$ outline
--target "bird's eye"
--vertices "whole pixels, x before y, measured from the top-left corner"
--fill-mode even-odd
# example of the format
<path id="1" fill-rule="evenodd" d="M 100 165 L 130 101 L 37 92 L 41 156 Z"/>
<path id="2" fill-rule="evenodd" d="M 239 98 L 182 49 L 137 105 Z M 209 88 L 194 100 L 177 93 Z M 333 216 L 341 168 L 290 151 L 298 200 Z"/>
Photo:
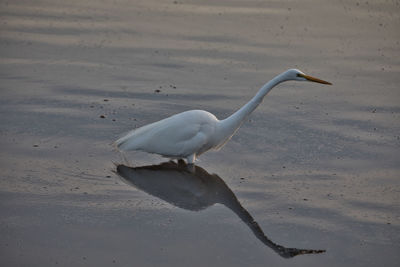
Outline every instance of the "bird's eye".
<path id="1" fill-rule="evenodd" d="M 298 72 L 297 77 L 302 77 L 301 74 L 300 75 Z"/>

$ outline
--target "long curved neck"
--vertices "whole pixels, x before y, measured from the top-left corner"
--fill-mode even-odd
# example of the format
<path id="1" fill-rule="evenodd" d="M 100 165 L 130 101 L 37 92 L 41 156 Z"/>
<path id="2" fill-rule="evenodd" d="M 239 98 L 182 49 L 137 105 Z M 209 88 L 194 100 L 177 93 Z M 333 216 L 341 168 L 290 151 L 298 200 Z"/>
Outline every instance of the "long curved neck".
<path id="1" fill-rule="evenodd" d="M 264 85 L 252 99 L 241 108 L 226 119 L 220 121 L 221 129 L 224 133 L 228 134 L 231 133 L 230 138 L 234 134 L 244 121 L 258 106 L 262 102 L 264 98 L 271 90 L 273 88 L 280 83 L 284 81 L 283 73 L 277 76 Z"/>

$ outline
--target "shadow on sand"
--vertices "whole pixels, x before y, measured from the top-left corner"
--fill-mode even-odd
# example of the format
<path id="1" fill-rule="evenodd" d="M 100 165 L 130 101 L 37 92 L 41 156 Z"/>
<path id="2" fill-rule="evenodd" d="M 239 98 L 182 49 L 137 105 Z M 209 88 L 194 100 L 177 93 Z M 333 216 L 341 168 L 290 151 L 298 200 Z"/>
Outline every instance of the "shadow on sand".
<path id="1" fill-rule="evenodd" d="M 218 203 L 223 204 L 237 214 L 240 218 L 251 230 L 258 239 L 273 250 L 283 258 L 291 258 L 298 255 L 307 254 L 316 254 L 325 252 L 325 250 L 315 250 L 307 249 L 287 248 L 277 244 L 272 241 L 266 236 L 261 228 L 246 209 L 242 206 L 233 192 L 217 174 L 210 174 L 202 168 L 197 166 L 188 166 L 185 162 L 181 161 L 177 163 L 171 161 L 156 165 L 137 167 L 130 167 L 123 165 L 117 165 L 117 173 L 126 183 L 147 193 L 168 202 L 177 207 L 193 211 L 198 211 L 204 209 Z"/>

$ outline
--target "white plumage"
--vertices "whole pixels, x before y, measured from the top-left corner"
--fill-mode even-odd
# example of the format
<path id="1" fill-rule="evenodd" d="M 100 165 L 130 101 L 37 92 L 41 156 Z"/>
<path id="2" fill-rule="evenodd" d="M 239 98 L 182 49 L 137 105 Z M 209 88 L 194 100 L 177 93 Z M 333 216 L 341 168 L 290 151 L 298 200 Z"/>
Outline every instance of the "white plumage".
<path id="1" fill-rule="evenodd" d="M 249 102 L 236 112 L 224 120 L 219 120 L 212 114 L 206 111 L 200 110 L 192 110 L 180 113 L 164 119 L 133 130 L 115 142 L 118 149 L 125 151 L 136 150 L 159 154 L 165 157 L 174 158 L 186 158 L 189 163 L 193 163 L 199 155 L 211 149 L 219 149 L 229 140 L 240 126 L 246 117 L 260 104 L 265 96 L 273 87 L 282 82 L 290 80 L 319 82 L 317 83 L 331 84 L 327 82 L 307 75 L 296 69 L 291 69 L 277 76 L 269 82 L 265 84 L 253 98 Z"/>
<path id="2" fill-rule="evenodd" d="M 142 127 L 132 131 L 117 141 L 116 142 L 120 150 L 139 150 L 151 153 L 156 153 L 166 157 L 175 158 L 186 158 L 192 155 L 195 150 L 199 155 L 214 146 L 216 140 L 215 136 L 218 120 L 214 115 L 208 112 L 200 110 L 192 110 L 177 114 L 162 120 Z"/>

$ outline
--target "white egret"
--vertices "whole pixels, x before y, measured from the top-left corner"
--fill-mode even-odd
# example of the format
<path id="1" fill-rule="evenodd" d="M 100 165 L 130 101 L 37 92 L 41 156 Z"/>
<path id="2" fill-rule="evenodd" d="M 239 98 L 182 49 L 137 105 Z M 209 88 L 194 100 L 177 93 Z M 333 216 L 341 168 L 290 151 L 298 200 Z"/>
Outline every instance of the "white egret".
<path id="1" fill-rule="evenodd" d="M 205 152 L 211 149 L 220 149 L 235 133 L 247 117 L 256 109 L 268 92 L 277 85 L 283 82 L 292 80 L 297 81 L 308 81 L 326 84 L 331 84 L 331 83 L 309 76 L 296 69 L 289 69 L 274 78 L 264 85 L 250 101 L 237 111 L 227 118 L 222 120 L 218 120 L 215 115 L 203 110 L 192 110 L 180 113 L 164 119 L 133 130 L 113 143 L 119 149 L 123 151 L 135 150 L 158 154 L 168 158 L 177 159 L 186 159 L 191 164 L 195 162 L 196 158 Z"/>

